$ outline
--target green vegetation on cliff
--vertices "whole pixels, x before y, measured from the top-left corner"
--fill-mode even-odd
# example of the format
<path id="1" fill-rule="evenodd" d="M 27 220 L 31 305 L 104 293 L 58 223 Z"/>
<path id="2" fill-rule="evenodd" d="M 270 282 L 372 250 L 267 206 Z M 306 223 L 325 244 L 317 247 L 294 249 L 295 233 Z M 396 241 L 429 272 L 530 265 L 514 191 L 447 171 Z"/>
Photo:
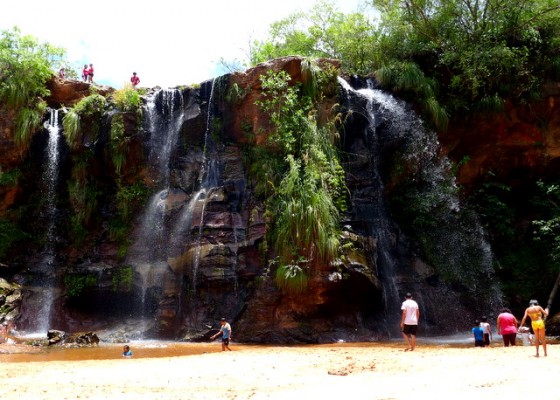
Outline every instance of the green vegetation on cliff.
<path id="1" fill-rule="evenodd" d="M 54 64 L 64 56 L 64 50 L 54 47 L 47 43 L 41 43 L 31 36 L 22 36 L 18 28 L 0 32 L 0 103 L 17 112 L 16 120 L 15 141 L 19 144 L 27 148 L 31 140 L 31 136 L 39 127 L 47 104 L 39 99 L 48 95 L 49 91 L 46 87 L 46 82 L 51 78 Z"/>
<path id="2" fill-rule="evenodd" d="M 312 62 L 304 59 L 302 66 L 303 84 L 289 85 L 291 78 L 284 70 L 277 73 L 270 71 L 261 78 L 263 91 L 261 99 L 257 103 L 270 117 L 273 128 L 263 149 L 267 156 L 253 154 L 251 170 L 256 181 L 266 186 L 260 186 L 266 198 L 266 211 L 271 227 L 268 240 L 273 243 L 277 266 L 275 280 L 279 287 L 285 291 L 298 293 L 306 289 L 309 275 L 315 270 L 327 267 L 339 254 L 339 212 L 344 209 L 345 188 L 343 171 L 339 161 L 335 144 L 337 136 L 333 121 L 321 122 L 317 115 L 316 102 L 321 98 L 323 91 L 336 76 L 332 71 L 322 71 Z"/>
<path id="3" fill-rule="evenodd" d="M 272 58 L 288 55 L 340 58 L 344 72 L 361 75 L 374 74 L 386 88 L 419 105 L 436 128 L 444 129 L 446 125 L 445 110 L 452 115 L 480 110 L 489 111 L 500 110 L 504 97 L 524 101 L 539 97 L 541 85 L 545 79 L 558 79 L 560 75 L 560 4 L 547 0 L 449 0 L 444 2 L 432 0 L 371 0 L 364 3 L 370 6 L 371 18 L 361 13 L 344 14 L 336 11 L 329 1 L 321 1 L 307 13 L 298 12 L 272 24 L 267 39 L 254 42 L 250 50 L 250 62 L 254 64 Z M 376 21 L 373 16 L 379 16 L 380 22 Z"/>

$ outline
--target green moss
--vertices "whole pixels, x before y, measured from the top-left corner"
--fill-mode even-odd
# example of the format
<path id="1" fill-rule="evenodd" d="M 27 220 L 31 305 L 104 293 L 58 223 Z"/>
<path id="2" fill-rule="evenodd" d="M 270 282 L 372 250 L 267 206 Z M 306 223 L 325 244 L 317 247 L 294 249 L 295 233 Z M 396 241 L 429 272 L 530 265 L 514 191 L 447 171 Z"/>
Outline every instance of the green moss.
<path id="1" fill-rule="evenodd" d="M 4 258 L 11 247 L 17 242 L 24 239 L 30 237 L 24 232 L 12 221 L 0 218 L 0 259 Z"/>
<path id="2" fill-rule="evenodd" d="M 1 171 L 0 169 L 0 186 L 16 186 L 22 174 L 21 170 L 18 168 L 14 168 L 8 171 Z"/>
<path id="3" fill-rule="evenodd" d="M 127 292 L 132 289 L 133 277 L 133 270 L 131 266 L 123 266 L 113 270 L 112 281 L 112 291 L 123 291 Z"/>
<path id="4" fill-rule="evenodd" d="M 233 103 L 239 103 L 245 98 L 249 91 L 246 89 L 241 87 L 236 83 L 234 83 L 234 84 L 230 86 L 226 93 L 225 98 L 228 102 Z"/>
<path id="5" fill-rule="evenodd" d="M 98 283 L 97 276 L 94 274 L 69 274 L 64 277 L 64 281 L 66 292 L 66 296 L 71 297 L 78 297 L 87 289 L 91 288 L 96 287 Z"/>

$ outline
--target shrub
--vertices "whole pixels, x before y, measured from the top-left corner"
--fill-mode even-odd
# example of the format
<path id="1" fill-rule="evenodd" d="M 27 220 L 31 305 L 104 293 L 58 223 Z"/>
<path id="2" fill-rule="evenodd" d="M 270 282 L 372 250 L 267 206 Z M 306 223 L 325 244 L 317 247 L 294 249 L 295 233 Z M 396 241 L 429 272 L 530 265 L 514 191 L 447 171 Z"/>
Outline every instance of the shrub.
<path id="1" fill-rule="evenodd" d="M 138 112 L 141 110 L 142 100 L 140 94 L 132 85 L 128 84 L 121 89 L 114 92 L 113 96 L 113 100 L 116 106 L 120 111 L 125 112 Z"/>

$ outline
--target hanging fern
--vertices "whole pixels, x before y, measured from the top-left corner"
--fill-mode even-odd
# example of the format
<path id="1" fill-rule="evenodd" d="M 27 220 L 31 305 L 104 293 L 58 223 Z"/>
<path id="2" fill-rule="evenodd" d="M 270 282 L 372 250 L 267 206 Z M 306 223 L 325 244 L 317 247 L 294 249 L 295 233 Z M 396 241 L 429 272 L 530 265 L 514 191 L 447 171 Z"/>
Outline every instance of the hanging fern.
<path id="1" fill-rule="evenodd" d="M 32 108 L 23 107 L 16 116 L 15 135 L 15 142 L 27 148 L 31 142 L 32 134 L 40 127 L 41 123 L 42 117 L 46 110 L 46 102 L 41 101 Z"/>
<path id="2" fill-rule="evenodd" d="M 302 293 L 307 289 L 308 283 L 308 278 L 304 270 L 298 264 L 291 264 L 287 265 L 281 266 L 276 270 L 275 279 L 276 284 L 283 292 L 291 294 L 298 294 Z"/>
<path id="3" fill-rule="evenodd" d="M 265 147 L 249 159 L 254 163 L 248 170 L 257 171 L 255 177 L 267 180 L 259 184 L 265 187 L 266 201 L 266 215 L 270 216 L 268 240 L 274 244 L 274 251 L 279 266 L 276 271 L 275 282 L 281 290 L 292 293 L 300 293 L 307 288 L 308 275 L 314 271 L 327 268 L 332 261 L 338 257 L 339 247 L 339 212 L 344 209 L 345 197 L 344 173 L 340 163 L 336 145 L 338 137 L 335 124 L 328 121 L 318 121 L 315 101 L 322 96 L 321 88 L 329 83 L 329 74 L 324 75 L 312 61 L 304 60 L 301 67 L 303 84 L 289 85 L 291 78 L 284 70 L 277 73 L 270 71 L 261 77 L 263 94 L 257 103 L 269 116 L 274 129 L 269 133 Z"/>
<path id="4" fill-rule="evenodd" d="M 111 155 L 113 163 L 115 167 L 116 172 L 119 176 L 121 173 L 122 167 L 126 159 L 126 155 L 128 147 L 125 135 L 124 119 L 122 114 L 115 114 L 111 119 L 111 127 L 110 134 L 112 155 Z"/>
<path id="5" fill-rule="evenodd" d="M 70 109 L 64 116 L 62 121 L 63 127 L 63 132 L 67 142 L 71 149 L 75 149 L 78 147 L 79 143 L 80 121 L 80 117 L 78 113 L 75 109 Z"/>

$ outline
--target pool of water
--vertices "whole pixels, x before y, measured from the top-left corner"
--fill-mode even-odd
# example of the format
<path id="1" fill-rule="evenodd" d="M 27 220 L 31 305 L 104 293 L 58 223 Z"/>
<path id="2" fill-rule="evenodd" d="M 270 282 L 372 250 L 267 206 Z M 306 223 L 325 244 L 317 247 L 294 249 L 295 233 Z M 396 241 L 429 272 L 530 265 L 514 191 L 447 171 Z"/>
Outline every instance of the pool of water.
<path id="1" fill-rule="evenodd" d="M 101 343 L 97 346 L 77 348 L 70 348 L 58 346 L 46 347 L 38 347 L 18 345 L 4 345 L 0 353 L 0 362 L 29 362 L 62 361 L 97 360 L 114 359 L 122 359 L 123 344 L 113 344 Z M 131 342 L 126 344 L 128 344 L 133 353 L 133 358 L 147 358 L 172 357 L 202 354 L 212 352 L 217 352 L 221 351 L 221 346 L 219 342 L 198 344 L 174 342 Z"/>
<path id="2" fill-rule="evenodd" d="M 18 345 L 0 344 L 0 362 L 30 362 L 98 360 L 121 359 L 124 344 L 101 343 L 97 346 L 77 348 L 69 348 L 60 346 L 42 347 Z M 132 341 L 128 344 L 133 352 L 133 358 L 152 358 L 190 356 L 221 351 L 221 345 L 219 340 L 211 343 L 195 343 L 156 341 Z M 419 337 L 416 344 L 420 347 L 457 347 L 462 348 L 474 346 L 471 336 L 467 334 L 425 338 Z M 363 342 L 359 343 L 342 341 L 330 344 L 314 345 L 276 346 L 277 347 L 319 346 L 340 347 L 361 347 L 365 348 L 380 347 L 400 348 L 404 346 L 404 342 L 401 338 L 380 342 Z M 231 343 L 232 349 L 237 351 L 258 348 L 275 347 L 271 345 L 252 345 Z M 496 335 L 490 347 L 503 347 L 501 336 Z M 557 338 L 547 338 L 547 344 L 556 344 L 560 343 Z M 521 341 L 517 340 L 519 345 L 524 345 Z"/>

